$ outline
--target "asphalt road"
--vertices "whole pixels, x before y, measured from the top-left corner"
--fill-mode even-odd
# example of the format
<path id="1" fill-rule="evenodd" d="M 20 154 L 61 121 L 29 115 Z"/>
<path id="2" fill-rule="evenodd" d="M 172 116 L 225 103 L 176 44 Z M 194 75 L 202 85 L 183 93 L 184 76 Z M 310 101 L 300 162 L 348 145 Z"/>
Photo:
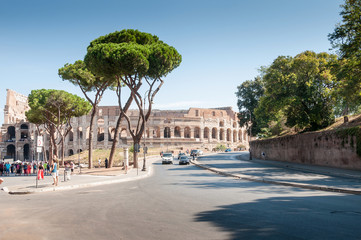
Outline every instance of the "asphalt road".
<path id="1" fill-rule="evenodd" d="M 19 196 L 0 194 L 0 239 L 119 239 L 277 239 L 361 239 L 361 196 L 316 191 L 251 182 L 219 176 L 194 166 L 163 165 L 156 161 L 154 165 L 154 176 L 138 181 L 65 191 Z"/>

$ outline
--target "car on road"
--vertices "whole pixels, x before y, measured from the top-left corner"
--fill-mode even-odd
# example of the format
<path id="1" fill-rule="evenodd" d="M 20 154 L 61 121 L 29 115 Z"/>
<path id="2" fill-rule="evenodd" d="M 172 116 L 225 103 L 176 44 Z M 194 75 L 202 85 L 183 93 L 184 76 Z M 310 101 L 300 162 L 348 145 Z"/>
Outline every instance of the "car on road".
<path id="1" fill-rule="evenodd" d="M 191 151 L 190 155 L 193 156 L 197 157 L 203 154 L 203 151 L 201 150 L 191 150 Z"/>
<path id="2" fill-rule="evenodd" d="M 173 162 L 174 158 L 172 153 L 163 153 L 162 160 L 162 164 L 173 164 Z"/>
<path id="3" fill-rule="evenodd" d="M 189 165 L 190 164 L 189 157 L 185 155 L 182 155 L 179 160 L 179 165 Z"/>
<path id="4" fill-rule="evenodd" d="M 231 148 L 228 148 L 224 151 L 227 152 L 231 152 L 232 151 Z"/>

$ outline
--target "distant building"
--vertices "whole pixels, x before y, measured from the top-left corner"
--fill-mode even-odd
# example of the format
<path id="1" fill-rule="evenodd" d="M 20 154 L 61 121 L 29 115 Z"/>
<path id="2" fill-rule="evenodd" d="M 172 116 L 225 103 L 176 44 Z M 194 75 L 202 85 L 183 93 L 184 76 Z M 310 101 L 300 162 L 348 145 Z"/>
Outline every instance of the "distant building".
<path id="1" fill-rule="evenodd" d="M 153 110 L 149 120 L 146 124 L 145 142 L 148 147 L 158 147 L 166 149 L 183 148 L 206 149 L 211 150 L 219 144 L 223 144 L 234 149 L 241 145 L 248 146 L 248 136 L 245 128 L 239 127 L 236 113 L 229 107 L 223 108 L 212 108 L 208 109 L 200 108 L 191 108 L 187 110 Z M 35 125 L 27 122 L 26 123 L 25 112 L 29 108 L 26 101 L 26 97 L 16 93 L 8 89 L 8 94 L 7 99 L 10 99 L 5 107 L 5 120 L 1 129 L 2 133 L 2 141 L 0 145 L 1 157 L 5 157 L 22 160 L 31 160 L 35 158 L 36 148 L 35 150 L 36 129 Z M 99 108 L 94 122 L 93 133 L 94 149 L 106 149 L 111 148 L 114 137 L 115 128 L 119 113 L 118 106 L 104 106 Z M 82 151 L 88 149 L 89 127 L 90 115 L 71 119 L 72 130 L 65 139 L 65 156 L 69 156 Z M 123 119 L 121 132 L 118 137 L 118 147 L 130 146 L 133 142 L 126 123 Z M 137 121 L 137 110 L 129 110 L 128 113 L 132 121 Z M 48 149 L 49 138 L 48 134 L 44 134 L 45 149 Z M 46 156 L 41 155 L 41 159 L 46 158 L 50 154 L 47 152 Z"/>

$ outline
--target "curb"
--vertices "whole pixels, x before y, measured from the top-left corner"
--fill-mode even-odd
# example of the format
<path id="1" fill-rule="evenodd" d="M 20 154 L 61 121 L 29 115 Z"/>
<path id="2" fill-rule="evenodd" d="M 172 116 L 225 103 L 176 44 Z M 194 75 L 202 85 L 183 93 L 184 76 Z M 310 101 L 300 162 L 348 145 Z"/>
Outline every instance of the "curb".
<path id="1" fill-rule="evenodd" d="M 271 184 L 278 185 L 296 187 L 306 189 L 317 190 L 331 192 L 346 193 L 348 194 L 361 195 L 361 191 L 357 190 L 345 189 L 339 188 L 327 187 L 315 185 L 311 185 L 298 183 L 288 182 L 282 182 L 270 180 L 266 180 L 262 178 L 258 177 L 254 177 L 241 174 L 234 174 L 223 171 L 216 168 L 211 167 L 207 165 L 198 163 L 198 161 L 195 161 L 191 160 L 191 163 L 203 169 L 205 169 L 220 175 L 228 177 L 232 177 L 238 179 L 246 180 L 256 182 Z"/>
<path id="2" fill-rule="evenodd" d="M 65 190 L 69 190 L 79 188 L 92 187 L 101 185 L 105 185 L 117 183 L 127 182 L 131 181 L 138 180 L 149 177 L 153 174 L 153 167 L 149 165 L 148 169 L 149 169 L 146 174 L 139 176 L 132 177 L 113 180 L 110 180 L 98 182 L 79 184 L 71 185 L 67 186 L 53 187 L 48 187 L 43 189 L 25 190 L 18 191 L 14 190 L 15 191 L 9 191 L 5 186 L 1 189 L 11 195 L 22 195 L 35 193 L 44 192 L 60 191 Z"/>

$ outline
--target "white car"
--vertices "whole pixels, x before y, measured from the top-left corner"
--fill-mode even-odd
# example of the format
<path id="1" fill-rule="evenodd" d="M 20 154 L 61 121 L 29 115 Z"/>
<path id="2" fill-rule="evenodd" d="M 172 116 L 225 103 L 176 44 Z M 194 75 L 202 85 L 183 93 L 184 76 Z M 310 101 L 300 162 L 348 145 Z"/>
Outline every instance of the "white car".
<path id="1" fill-rule="evenodd" d="M 162 157 L 162 164 L 173 164 L 173 162 L 174 158 L 172 153 L 164 153 Z"/>
<path id="2" fill-rule="evenodd" d="M 179 161 L 179 165 L 189 165 L 190 164 L 189 157 L 185 155 L 181 156 Z"/>

